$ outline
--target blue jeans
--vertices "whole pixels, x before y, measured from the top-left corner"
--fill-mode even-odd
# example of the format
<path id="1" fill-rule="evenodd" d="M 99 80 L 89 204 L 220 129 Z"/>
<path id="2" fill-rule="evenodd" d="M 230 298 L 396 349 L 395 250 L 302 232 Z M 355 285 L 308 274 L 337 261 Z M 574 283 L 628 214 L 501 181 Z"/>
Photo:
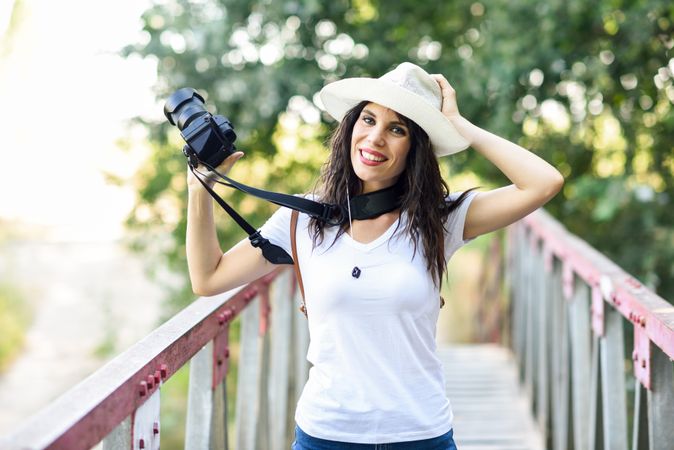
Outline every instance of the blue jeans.
<path id="1" fill-rule="evenodd" d="M 453 437 L 453 430 L 450 429 L 447 433 L 437 437 L 428 439 L 404 442 L 377 444 L 368 444 L 341 442 L 316 438 L 305 433 L 300 427 L 296 425 L 295 430 L 295 440 L 292 445 L 291 450 L 457 450 Z"/>

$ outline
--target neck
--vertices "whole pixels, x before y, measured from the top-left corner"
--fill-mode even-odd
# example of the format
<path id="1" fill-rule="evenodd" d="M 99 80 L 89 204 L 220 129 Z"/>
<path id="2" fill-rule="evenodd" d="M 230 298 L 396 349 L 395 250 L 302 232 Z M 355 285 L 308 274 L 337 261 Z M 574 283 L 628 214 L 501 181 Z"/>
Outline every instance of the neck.
<path id="1" fill-rule="evenodd" d="M 403 191 L 401 184 L 397 183 L 386 188 L 357 195 L 350 199 L 351 216 L 353 220 L 364 220 L 374 218 L 386 213 L 399 209 L 402 201 Z"/>

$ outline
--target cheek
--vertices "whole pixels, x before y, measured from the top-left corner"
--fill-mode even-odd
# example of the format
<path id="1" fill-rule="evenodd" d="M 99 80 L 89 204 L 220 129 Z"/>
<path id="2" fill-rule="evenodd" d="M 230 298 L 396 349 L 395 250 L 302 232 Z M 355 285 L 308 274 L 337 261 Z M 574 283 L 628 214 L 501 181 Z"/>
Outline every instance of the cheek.
<path id="1" fill-rule="evenodd" d="M 405 171 L 406 165 L 406 161 L 404 160 L 397 162 L 395 168 L 394 166 L 394 171 L 395 175 L 399 175 L 403 173 Z"/>
<path id="2" fill-rule="evenodd" d="M 409 155 L 409 148 L 403 148 L 405 149 L 401 149 L 396 158 L 396 163 L 395 167 L 397 172 L 400 173 L 405 170 L 407 164 L 407 160 Z"/>

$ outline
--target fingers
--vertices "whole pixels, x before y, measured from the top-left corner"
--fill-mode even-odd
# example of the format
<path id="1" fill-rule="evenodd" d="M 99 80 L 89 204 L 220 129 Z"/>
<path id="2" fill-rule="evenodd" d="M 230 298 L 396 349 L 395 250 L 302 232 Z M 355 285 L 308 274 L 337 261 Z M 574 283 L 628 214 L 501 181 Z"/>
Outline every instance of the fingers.
<path id="1" fill-rule="evenodd" d="M 216 171 L 220 174 L 225 175 L 230 171 L 233 166 L 240 158 L 244 156 L 244 152 L 238 151 L 229 156 L 212 171 L 208 170 L 201 162 L 196 168 L 200 173 L 200 175 L 211 187 L 219 176 L 214 172 Z M 193 173 L 188 169 L 188 185 L 200 186 L 200 184 Z"/>
<path id="2" fill-rule="evenodd" d="M 223 173 L 223 171 L 229 171 L 232 167 L 240 158 L 244 156 L 244 153 L 241 151 L 237 151 L 229 156 L 218 166 L 216 168 L 219 172 Z"/>
<path id="3" fill-rule="evenodd" d="M 439 74 L 432 74 L 431 77 L 433 77 L 439 85 L 442 92 L 443 97 L 448 96 L 455 95 L 455 90 L 443 75 Z"/>
<path id="4" fill-rule="evenodd" d="M 449 118 L 456 117 L 459 113 L 456 98 L 456 93 L 454 89 L 444 76 L 440 74 L 431 74 L 431 76 L 438 84 L 441 90 L 442 99 L 441 112 Z"/>
<path id="5" fill-rule="evenodd" d="M 224 175 L 228 173 L 236 162 L 242 157 L 244 156 L 244 152 L 238 151 L 229 156 L 221 163 L 215 168 L 217 172 Z M 218 178 L 214 171 L 210 171 L 206 174 L 209 179 L 213 179 Z"/>

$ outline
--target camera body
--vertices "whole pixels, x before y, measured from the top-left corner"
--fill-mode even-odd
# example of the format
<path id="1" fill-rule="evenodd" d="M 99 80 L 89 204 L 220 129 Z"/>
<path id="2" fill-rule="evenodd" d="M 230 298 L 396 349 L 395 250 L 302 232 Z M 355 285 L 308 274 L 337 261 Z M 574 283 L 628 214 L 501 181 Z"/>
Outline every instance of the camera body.
<path id="1" fill-rule="evenodd" d="M 213 115 L 206 110 L 204 98 L 193 88 L 186 87 L 178 90 L 169 97 L 164 107 L 164 113 L 171 124 L 178 127 L 186 144 L 182 151 L 190 160 L 191 164 L 195 165 L 194 157 L 208 167 L 215 168 L 227 157 L 237 150 L 234 145 L 236 137 L 232 124 L 227 118 L 221 115 Z"/>

